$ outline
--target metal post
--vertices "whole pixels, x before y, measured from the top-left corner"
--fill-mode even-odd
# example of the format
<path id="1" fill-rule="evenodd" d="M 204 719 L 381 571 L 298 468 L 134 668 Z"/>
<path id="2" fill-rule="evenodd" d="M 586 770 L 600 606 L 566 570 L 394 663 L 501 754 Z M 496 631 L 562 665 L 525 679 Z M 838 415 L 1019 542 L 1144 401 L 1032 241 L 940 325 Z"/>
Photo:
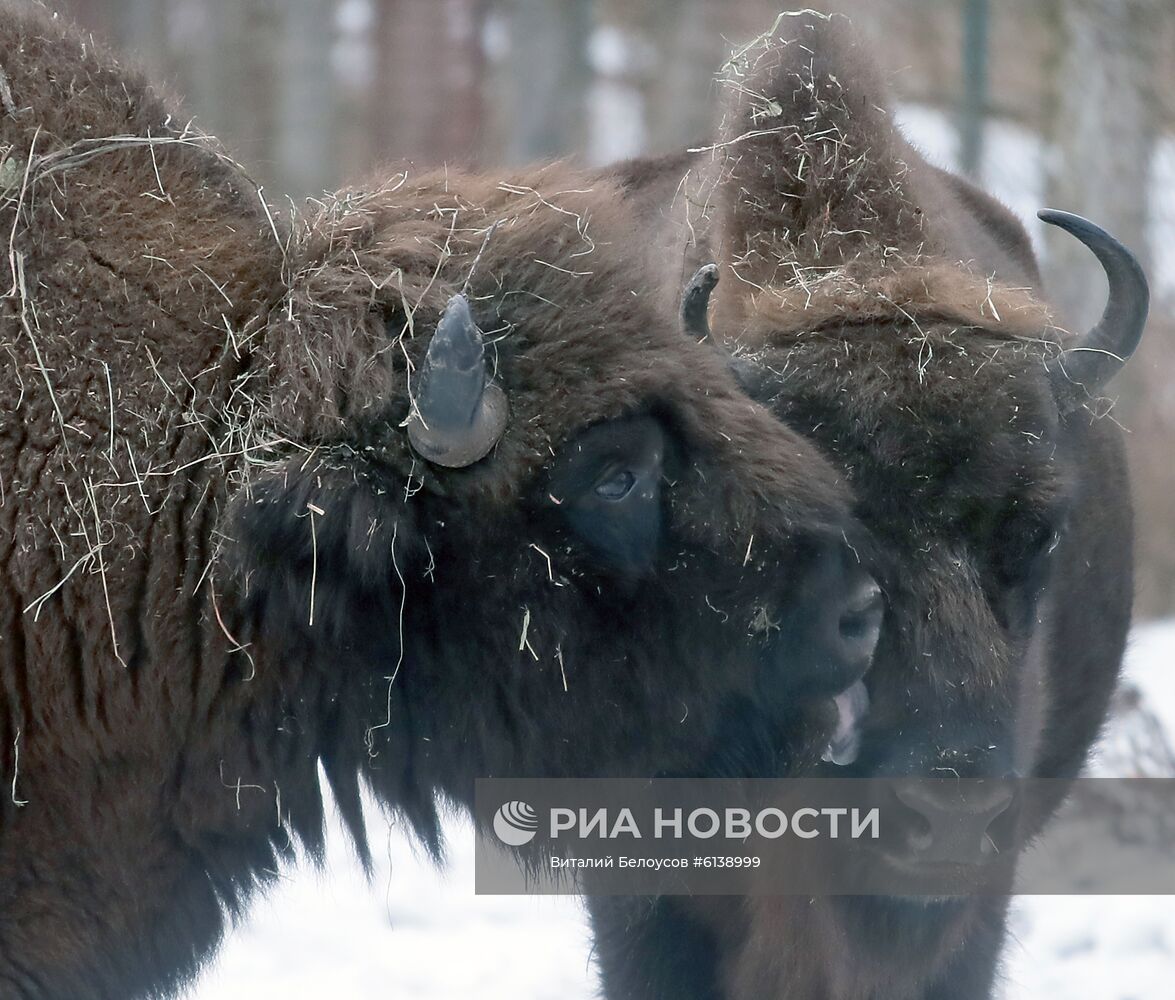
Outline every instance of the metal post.
<path id="1" fill-rule="evenodd" d="M 984 141 L 984 124 L 988 100 L 989 0 L 963 0 L 963 49 L 962 53 L 963 85 L 960 120 L 960 168 L 970 176 L 977 176 L 981 167 Z"/>

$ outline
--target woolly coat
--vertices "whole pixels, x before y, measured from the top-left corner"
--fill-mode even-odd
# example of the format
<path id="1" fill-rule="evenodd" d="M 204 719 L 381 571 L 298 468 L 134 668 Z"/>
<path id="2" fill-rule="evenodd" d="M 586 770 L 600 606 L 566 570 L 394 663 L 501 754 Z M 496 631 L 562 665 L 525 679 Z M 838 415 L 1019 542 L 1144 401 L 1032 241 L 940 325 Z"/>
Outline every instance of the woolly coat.
<path id="1" fill-rule="evenodd" d="M 314 853 L 322 842 L 320 762 L 361 845 L 360 774 L 436 846 L 434 793 L 468 801 L 477 774 L 655 774 L 699 759 L 732 696 L 749 705 L 763 662 L 787 664 L 785 605 L 805 553 L 858 539 L 842 474 L 740 391 L 718 352 L 684 340 L 634 251 L 643 235 L 619 185 L 554 165 L 505 178 L 405 171 L 291 217 L 270 205 L 237 164 L 141 80 L 40 10 L 0 7 L 0 231 L 8 238 L 0 310 L 0 959 L 0 994 L 23 998 L 124 998 L 167 989 L 193 972 L 235 912 L 299 839 Z M 634 586 L 606 578 L 566 540 L 542 488 L 545 465 L 582 427 L 637 411 L 657 415 L 684 458 L 664 515 L 677 552 L 671 575 Z M 511 410 L 508 428 L 492 455 L 467 470 L 438 470 L 415 458 L 405 438 L 414 375 L 446 300 L 467 289 Z M 788 733 L 830 724 L 819 712 Z"/>

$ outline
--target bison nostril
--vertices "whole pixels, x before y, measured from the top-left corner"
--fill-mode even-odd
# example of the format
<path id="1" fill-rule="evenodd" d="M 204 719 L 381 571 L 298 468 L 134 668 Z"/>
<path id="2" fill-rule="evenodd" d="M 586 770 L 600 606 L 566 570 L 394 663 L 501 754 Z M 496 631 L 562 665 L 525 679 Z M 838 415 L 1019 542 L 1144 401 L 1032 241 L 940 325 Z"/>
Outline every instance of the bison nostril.
<path id="1" fill-rule="evenodd" d="M 1008 841 L 1008 825 L 1015 826 L 1015 789 L 1009 781 L 914 779 L 896 784 L 893 790 L 900 809 L 908 849 L 922 860 L 970 864 L 999 852 L 999 841 Z"/>
<path id="2" fill-rule="evenodd" d="M 908 848 L 918 853 L 924 852 L 932 846 L 934 838 L 934 828 L 928 818 L 921 812 L 902 803 L 898 819 L 905 834 L 905 842 Z M 902 802 L 899 795 L 898 802 Z"/>
<path id="3" fill-rule="evenodd" d="M 803 582 L 802 596 L 789 618 L 795 623 L 796 641 L 788 649 L 796 668 L 790 675 L 795 687 L 810 695 L 831 697 L 845 690 L 862 678 L 871 665 L 878 640 L 885 606 L 880 588 L 874 578 L 857 563 L 848 549 L 832 547 L 819 552 Z"/>
<path id="4" fill-rule="evenodd" d="M 852 593 L 838 620 L 838 634 L 839 644 L 847 659 L 861 661 L 871 659 L 879 638 L 884 606 L 882 594 L 876 582 L 869 578 Z"/>

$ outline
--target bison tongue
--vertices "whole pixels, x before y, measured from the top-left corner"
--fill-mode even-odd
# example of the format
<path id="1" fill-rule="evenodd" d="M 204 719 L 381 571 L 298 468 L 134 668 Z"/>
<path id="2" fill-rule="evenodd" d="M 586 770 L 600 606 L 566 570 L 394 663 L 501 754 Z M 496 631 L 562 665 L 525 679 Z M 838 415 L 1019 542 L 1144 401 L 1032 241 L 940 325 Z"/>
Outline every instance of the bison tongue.
<path id="1" fill-rule="evenodd" d="M 853 763 L 856 759 L 860 748 L 862 723 L 869 706 L 869 697 L 863 681 L 858 681 L 833 698 L 833 703 L 836 713 L 836 727 L 822 756 L 824 761 L 843 766 Z"/>

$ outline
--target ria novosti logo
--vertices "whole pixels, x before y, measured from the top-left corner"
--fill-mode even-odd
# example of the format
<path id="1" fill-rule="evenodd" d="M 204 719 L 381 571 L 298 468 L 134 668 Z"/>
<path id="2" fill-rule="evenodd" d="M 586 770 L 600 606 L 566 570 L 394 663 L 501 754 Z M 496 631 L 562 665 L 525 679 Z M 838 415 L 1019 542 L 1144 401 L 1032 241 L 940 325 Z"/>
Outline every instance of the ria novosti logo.
<path id="1" fill-rule="evenodd" d="M 765 840 L 776 840 L 787 836 L 802 840 L 821 839 L 878 839 L 880 835 L 880 809 L 876 806 L 865 808 L 840 806 L 802 807 L 789 812 L 777 807 L 767 807 L 754 811 L 739 807 L 685 809 L 678 807 L 655 807 L 650 817 L 639 809 L 640 817 L 630 808 L 614 810 L 604 807 L 569 808 L 560 806 L 547 809 L 549 831 L 544 828 L 544 835 L 555 841 L 579 840 L 588 842 L 620 840 L 638 841 L 649 837 L 655 840 L 734 840 L 744 842 L 753 837 Z M 491 822 L 498 839 L 509 847 L 520 847 L 530 843 L 539 832 L 539 819 L 535 808 L 523 800 L 510 800 L 500 806 Z"/>
<path id="2" fill-rule="evenodd" d="M 538 818 L 534 809 L 527 803 L 520 800 L 505 802 L 497 811 L 493 820 L 493 827 L 496 835 L 506 846 L 519 847 L 528 844 L 536 835 L 538 828 Z"/>

